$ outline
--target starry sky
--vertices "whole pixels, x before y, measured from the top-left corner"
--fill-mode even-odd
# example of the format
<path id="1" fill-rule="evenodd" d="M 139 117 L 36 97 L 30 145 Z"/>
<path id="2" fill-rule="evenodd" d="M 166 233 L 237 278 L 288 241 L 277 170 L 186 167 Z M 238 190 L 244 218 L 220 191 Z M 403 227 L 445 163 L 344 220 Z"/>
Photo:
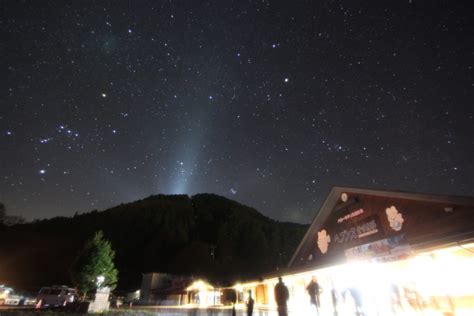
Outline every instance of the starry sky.
<path id="1" fill-rule="evenodd" d="M 247 1 L 243 0 L 195 1 L 34 1 L 4 0 L 0 16 L 1 41 L 0 130 L 0 198 L 9 214 L 25 216 L 29 220 L 101 209 L 160 193 L 175 194 L 216 193 L 254 207 L 276 220 L 307 222 L 311 220 L 332 186 L 337 185 L 473 196 L 474 160 L 474 81 L 473 68 L 474 34 L 472 1 Z"/>

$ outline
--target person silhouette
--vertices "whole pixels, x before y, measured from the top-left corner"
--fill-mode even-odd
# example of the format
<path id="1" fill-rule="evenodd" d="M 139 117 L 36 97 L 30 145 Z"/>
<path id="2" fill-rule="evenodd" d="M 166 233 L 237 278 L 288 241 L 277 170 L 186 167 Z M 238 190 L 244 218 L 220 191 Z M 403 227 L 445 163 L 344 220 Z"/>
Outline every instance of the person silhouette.
<path id="1" fill-rule="evenodd" d="M 275 287 L 274 290 L 275 300 L 277 304 L 278 310 L 278 315 L 281 316 L 287 316 L 288 314 L 287 307 L 287 303 L 289 296 L 288 288 L 286 286 L 282 280 L 282 276 L 278 278 L 279 281 Z"/>
<path id="2" fill-rule="evenodd" d="M 311 281 L 306 288 L 307 291 L 310 297 L 310 304 L 315 306 L 317 310 L 319 314 L 320 304 L 320 295 L 322 291 L 322 290 L 317 280 L 316 276 L 313 276 Z"/>
<path id="3" fill-rule="evenodd" d="M 232 316 L 236 316 L 236 308 L 235 306 L 237 302 L 237 294 L 235 290 L 234 289 L 231 293 L 231 297 L 230 297 L 232 304 L 231 314 Z"/>
<path id="4" fill-rule="evenodd" d="M 247 316 L 252 316 L 253 312 L 254 304 L 254 299 L 252 298 L 252 294 L 250 289 L 248 292 L 249 295 L 247 303 Z"/>

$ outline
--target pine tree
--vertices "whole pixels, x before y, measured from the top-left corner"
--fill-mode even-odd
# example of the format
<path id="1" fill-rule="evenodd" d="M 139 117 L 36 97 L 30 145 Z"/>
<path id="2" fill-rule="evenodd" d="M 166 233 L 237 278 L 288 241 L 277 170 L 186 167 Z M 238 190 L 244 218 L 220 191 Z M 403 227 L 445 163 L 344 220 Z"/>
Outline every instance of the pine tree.
<path id="1" fill-rule="evenodd" d="M 71 273 L 72 279 L 76 287 L 85 295 L 89 292 L 98 288 L 99 287 L 107 287 L 114 289 L 118 280 L 118 272 L 114 266 L 114 262 L 115 253 L 112 248 L 110 242 L 104 238 L 102 231 L 98 231 L 93 238 L 87 241 L 83 249 L 79 253 L 71 269 Z"/>

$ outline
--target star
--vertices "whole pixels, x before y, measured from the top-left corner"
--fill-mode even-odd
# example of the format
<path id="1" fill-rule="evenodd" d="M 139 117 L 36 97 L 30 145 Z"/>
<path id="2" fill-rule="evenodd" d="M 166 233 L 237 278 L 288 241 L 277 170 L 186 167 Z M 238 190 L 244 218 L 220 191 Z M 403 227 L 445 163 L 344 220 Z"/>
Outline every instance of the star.
<path id="1" fill-rule="evenodd" d="M 99 209 L 114 205 L 107 202 L 112 195 L 123 202 L 158 193 L 220 193 L 245 203 L 278 220 L 289 220 L 287 209 L 301 214 L 301 222 L 309 221 L 331 186 L 347 183 L 362 187 L 411 190 L 417 185 L 425 191 L 473 196 L 474 192 L 470 165 L 472 141 L 469 137 L 474 116 L 469 107 L 473 84 L 470 74 L 474 68 L 469 59 L 468 30 L 459 21 L 468 21 L 468 12 L 450 2 L 443 6 L 435 4 L 427 8 L 427 16 L 443 15 L 443 24 L 433 29 L 431 21 L 417 19 L 406 6 L 387 4 L 387 12 L 400 11 L 407 27 L 396 32 L 396 45 L 376 38 L 392 38 L 395 19 L 389 14 L 373 19 L 374 9 L 355 10 L 348 7 L 330 17 L 334 27 L 324 28 L 325 22 L 309 12 L 339 11 L 338 4 L 314 1 L 307 4 L 307 10 L 293 10 L 291 2 L 256 9 L 251 15 L 244 1 L 236 1 L 228 11 L 217 14 L 220 6 L 202 8 L 196 0 L 187 5 L 149 6 L 147 10 L 104 2 L 98 11 L 91 1 L 71 6 L 69 12 L 74 18 L 80 10 L 87 19 L 71 19 L 70 23 L 54 19 L 54 6 L 42 7 L 44 14 L 34 14 L 39 5 L 24 6 L 21 1 L 5 1 L 8 15 L 2 22 L 9 33 L 4 43 L 13 50 L 3 57 L 8 79 L 0 112 L 0 152 L 5 153 L 1 158 L 0 196 L 8 197 L 11 210 L 25 212 L 28 218 L 71 214 L 78 208 L 88 211 L 91 200 L 73 199 L 52 188 L 74 185 L 74 192 L 93 192 L 103 199 L 94 202 Z M 399 47 L 413 47 L 414 43 L 430 46 L 433 53 L 431 59 L 407 60 Z M 51 36 L 59 31 L 67 35 L 63 47 L 51 47 Z M 253 34 L 248 31 L 257 15 L 263 31 Z M 17 192 L 19 180 L 32 184 L 43 181 L 44 187 L 25 186 Z M 37 191 L 44 195 L 25 204 L 22 199 Z M 458 34 L 460 45 L 454 45 L 446 33 Z M 116 182 L 102 181 L 104 175 L 117 177 Z M 237 21 L 244 29 L 232 27 L 229 19 Z M 426 176 L 414 180 L 413 169 Z M 439 97 L 431 98 L 425 91 L 437 91 Z M 384 170 L 385 177 L 377 177 L 376 170 Z M 367 33 L 366 20 L 374 22 Z M 191 32 L 183 41 L 182 30 Z M 21 166 L 30 166 L 26 173 Z M 42 91 L 47 82 L 48 92 Z"/>

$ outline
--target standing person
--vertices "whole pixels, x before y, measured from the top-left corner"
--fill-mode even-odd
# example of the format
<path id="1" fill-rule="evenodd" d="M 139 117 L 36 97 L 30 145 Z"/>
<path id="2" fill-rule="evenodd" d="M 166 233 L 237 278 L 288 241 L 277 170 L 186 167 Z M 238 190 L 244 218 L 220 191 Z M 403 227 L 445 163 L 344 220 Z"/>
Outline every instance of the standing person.
<path id="1" fill-rule="evenodd" d="M 348 289 L 353 299 L 355 307 L 356 312 L 356 316 L 362 316 L 364 315 L 364 311 L 362 297 L 361 292 L 354 286 Z"/>
<path id="2" fill-rule="evenodd" d="M 331 296 L 333 308 L 334 314 L 334 316 L 338 316 L 338 311 L 337 307 L 338 303 L 338 296 L 335 288 L 333 287 L 331 291 Z"/>
<path id="3" fill-rule="evenodd" d="M 319 315 L 320 303 L 320 294 L 322 293 L 322 289 L 317 281 L 317 280 L 316 276 L 313 276 L 311 281 L 306 288 L 307 291 L 310 297 L 310 304 L 315 306 Z"/>
<path id="4" fill-rule="evenodd" d="M 278 307 L 278 315 L 281 316 L 286 316 L 288 315 L 287 308 L 287 303 L 289 296 L 288 288 L 286 286 L 283 282 L 281 277 L 278 278 L 279 281 L 275 287 L 274 290 L 275 299 Z"/>
<path id="5" fill-rule="evenodd" d="M 232 290 L 231 295 L 232 306 L 231 313 L 232 316 L 236 316 L 236 310 L 235 306 L 237 302 L 237 294 L 235 290 Z"/>
<path id="6" fill-rule="evenodd" d="M 247 303 L 247 316 L 252 316 L 253 312 L 254 303 L 254 299 L 252 298 L 252 294 L 250 289 L 248 292 L 249 295 Z"/>

